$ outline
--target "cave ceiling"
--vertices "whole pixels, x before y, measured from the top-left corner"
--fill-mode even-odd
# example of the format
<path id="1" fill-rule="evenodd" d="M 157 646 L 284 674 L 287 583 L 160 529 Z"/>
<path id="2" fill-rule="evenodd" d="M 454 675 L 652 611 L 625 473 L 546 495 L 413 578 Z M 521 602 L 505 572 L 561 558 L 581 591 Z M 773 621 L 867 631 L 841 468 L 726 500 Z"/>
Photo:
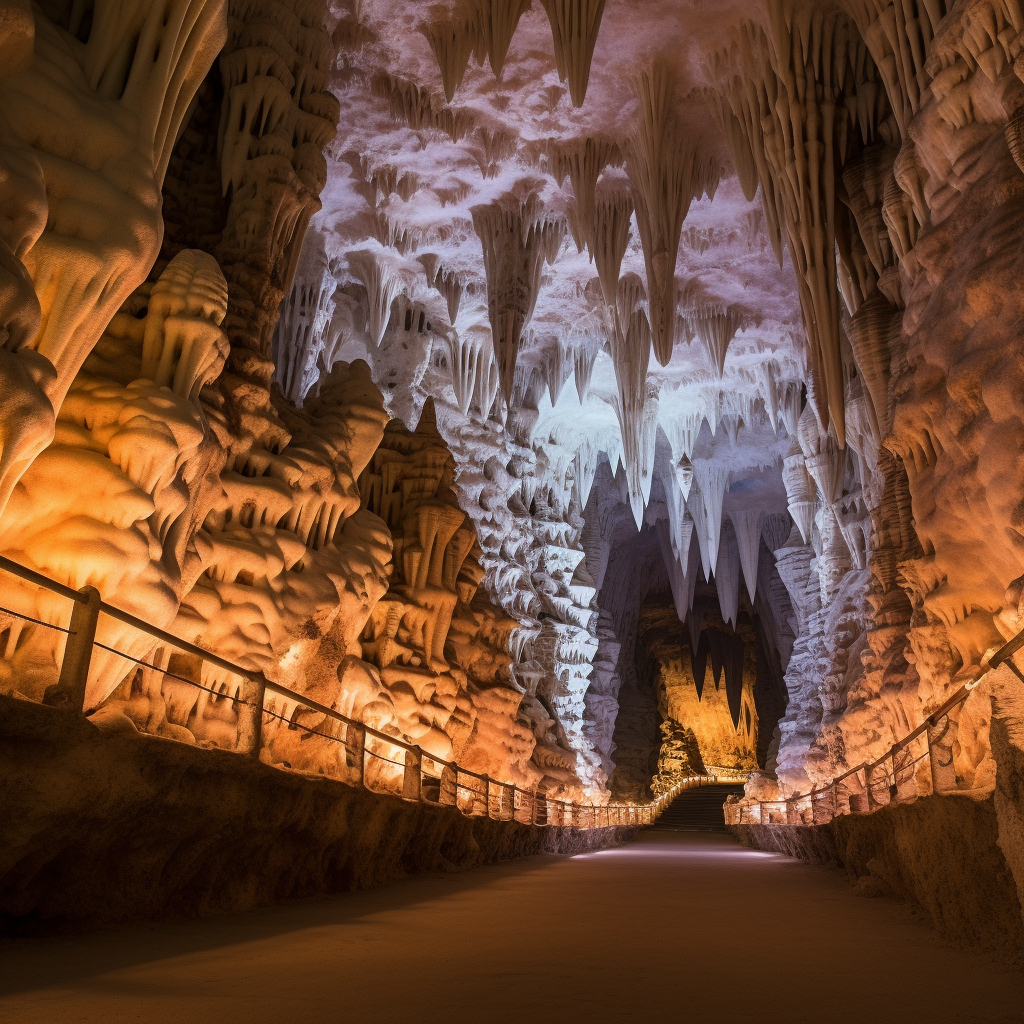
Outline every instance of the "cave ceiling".
<path id="1" fill-rule="evenodd" d="M 690 462 L 696 465 L 698 486 L 733 488 L 726 504 L 784 512 L 785 497 L 777 471 L 787 448 L 783 416 L 787 387 L 791 405 L 807 373 L 799 296 L 788 254 L 779 265 L 760 196 L 745 196 L 722 128 L 722 104 L 707 94 L 719 55 L 753 12 L 751 4 L 657 3 L 428 5 L 367 0 L 343 12 L 334 36 L 341 52 L 331 86 L 341 101 L 340 131 L 330 149 L 322 209 L 313 222 L 330 274 L 361 306 L 349 319 L 337 355 L 378 357 L 377 383 L 419 375 L 413 361 L 381 360 L 374 343 L 385 328 L 374 308 L 400 293 L 425 312 L 439 339 L 460 348 L 477 344 L 494 351 L 500 385 L 489 413 L 505 418 L 504 396 L 538 409 L 531 440 L 604 455 L 625 472 L 636 522 L 666 493 L 653 478 L 680 477 L 688 493 Z M 516 272 L 516 258 L 492 235 L 494 218 L 524 238 L 519 258 L 529 264 L 530 230 L 546 231 L 543 268 L 526 268 L 508 296 L 486 280 L 489 262 L 503 287 Z M 581 38 L 555 47 L 553 27 L 584 17 L 596 38 L 587 81 L 586 45 Z M 611 296 L 602 291 L 603 248 L 627 227 L 637 196 L 618 273 L 610 271 Z M 471 399 L 430 374 L 419 385 L 480 417 L 481 389 Z M 649 282 L 656 279 L 668 300 L 651 299 Z M 649 322 L 629 330 L 634 308 Z M 511 36 L 504 61 L 492 51 Z M 660 330 L 658 308 L 669 310 Z"/>

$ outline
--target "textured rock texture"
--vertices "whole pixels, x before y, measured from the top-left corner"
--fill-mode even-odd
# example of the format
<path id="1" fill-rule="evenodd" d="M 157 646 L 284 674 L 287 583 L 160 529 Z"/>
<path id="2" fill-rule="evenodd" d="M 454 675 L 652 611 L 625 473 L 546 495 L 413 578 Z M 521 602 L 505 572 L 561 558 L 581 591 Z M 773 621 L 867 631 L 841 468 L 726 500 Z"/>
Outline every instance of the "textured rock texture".
<path id="1" fill-rule="evenodd" d="M 454 809 L 431 808 L 369 793 L 330 780 L 271 768 L 241 754 L 201 750 L 172 740 L 142 736 L 130 728 L 104 731 L 77 715 L 0 696 L 2 811 L 5 824 L 0 860 L 0 925 L 6 933 L 20 935 L 84 929 L 128 921 L 225 913 L 292 899 L 379 885 L 417 871 L 456 871 L 539 852 L 569 853 L 600 848 L 629 838 L 634 829 L 575 831 L 467 818 Z"/>
<path id="2" fill-rule="evenodd" d="M 782 853 L 820 864 L 843 866 L 859 894 L 867 897 L 886 896 L 914 903 L 923 910 L 939 932 L 958 945 L 980 948 L 1004 960 L 1019 964 L 1024 962 L 1024 918 L 1021 911 L 1021 897 L 1008 861 L 996 843 L 998 828 L 994 800 L 956 796 L 922 798 L 911 804 L 885 808 L 873 814 L 840 816 L 827 825 L 804 827 L 746 825 L 730 826 L 731 831 L 748 846 Z"/>
<path id="3" fill-rule="evenodd" d="M 984 667 L 986 655 L 1024 626 L 1019 228 L 1024 216 L 1024 8 L 1018 0 L 724 0 L 719 4 L 349 0 L 0 0 L 0 552 L 115 603 L 288 686 L 446 757 L 457 754 L 499 778 L 596 801 L 647 795 L 654 775 L 702 760 L 758 771 L 750 796 L 800 793 L 884 752 Z M 99 640 L 146 665 L 98 650 L 85 703 L 152 734 L 231 750 L 240 744 L 242 681 L 105 618 Z M 956 789 L 997 793 L 1001 845 L 1018 874 L 1021 861 L 1015 680 L 998 678 L 977 689 L 948 724 Z M 0 690 L 41 701 L 58 676 L 68 604 L 8 580 L 0 620 Z M 298 740 L 300 728 L 334 728 L 294 702 L 275 699 L 264 736 L 267 760 L 345 778 L 336 743 Z M 930 791 L 922 769 L 907 796 Z"/>

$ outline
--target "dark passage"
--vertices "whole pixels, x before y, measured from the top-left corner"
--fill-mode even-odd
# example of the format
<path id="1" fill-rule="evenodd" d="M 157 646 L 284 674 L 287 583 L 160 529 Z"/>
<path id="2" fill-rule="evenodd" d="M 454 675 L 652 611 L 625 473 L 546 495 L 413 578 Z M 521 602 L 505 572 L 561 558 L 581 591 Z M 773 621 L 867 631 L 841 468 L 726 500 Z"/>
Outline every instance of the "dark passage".
<path id="1" fill-rule="evenodd" d="M 684 791 L 668 806 L 652 828 L 657 831 L 678 831 L 726 832 L 723 805 L 728 796 L 743 794 L 743 785 L 707 785 Z"/>

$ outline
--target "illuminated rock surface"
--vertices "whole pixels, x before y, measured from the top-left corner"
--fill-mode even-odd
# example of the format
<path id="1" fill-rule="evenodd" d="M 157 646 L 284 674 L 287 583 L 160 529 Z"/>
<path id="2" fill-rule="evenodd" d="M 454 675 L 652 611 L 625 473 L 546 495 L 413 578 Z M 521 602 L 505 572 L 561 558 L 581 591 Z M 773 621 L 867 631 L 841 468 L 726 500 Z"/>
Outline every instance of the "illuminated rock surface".
<path id="1" fill-rule="evenodd" d="M 294 692 L 268 695 L 258 755 L 270 767 L 353 783 L 358 773 L 338 724 L 293 693 L 522 790 L 594 803 L 644 799 L 700 765 L 751 773 L 747 802 L 806 792 L 889 752 L 1024 626 L 1024 418 L 1019 271 L 1024 204 L 1024 9 L 1018 0 L 726 0 L 718 5 L 662 0 L 137 0 L 0 0 L 0 553 L 75 589 L 93 585 L 107 601 Z M 254 739 L 253 682 L 103 616 L 82 708 L 107 730 L 135 730 L 189 746 L 239 752 Z M 1004 671 L 973 690 L 948 727 L 952 789 L 994 802 L 998 843 L 1019 884 L 1024 884 L 1019 765 L 1024 743 L 1017 681 Z M 0 592 L 0 694 L 59 705 L 68 602 L 5 575 Z M 934 779 L 923 765 L 911 765 L 902 798 L 931 795 Z M 403 766 L 379 756 L 369 774 L 397 793 Z M 862 774 L 850 775 L 847 795 L 864 799 Z"/>

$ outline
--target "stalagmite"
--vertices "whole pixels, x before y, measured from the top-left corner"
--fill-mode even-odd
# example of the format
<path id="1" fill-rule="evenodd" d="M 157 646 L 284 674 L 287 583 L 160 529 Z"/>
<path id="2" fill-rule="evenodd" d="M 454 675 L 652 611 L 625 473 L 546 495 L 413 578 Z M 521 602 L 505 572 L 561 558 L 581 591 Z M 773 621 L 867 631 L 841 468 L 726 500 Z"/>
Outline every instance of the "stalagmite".
<path id="1" fill-rule="evenodd" d="M 712 187 L 717 171 L 698 155 L 682 136 L 673 114 L 674 83 L 669 66 L 657 61 L 649 71 L 638 76 L 636 87 L 640 110 L 628 149 L 626 167 L 631 183 L 638 227 L 645 260 L 653 349 L 659 362 L 665 366 L 671 358 L 675 340 L 676 261 L 682 226 L 693 197 Z"/>
<path id="2" fill-rule="evenodd" d="M 605 0 L 541 0 L 551 25 L 557 69 L 561 80 L 567 81 L 574 107 L 583 107 L 590 75 L 591 64 L 605 5 Z"/>

